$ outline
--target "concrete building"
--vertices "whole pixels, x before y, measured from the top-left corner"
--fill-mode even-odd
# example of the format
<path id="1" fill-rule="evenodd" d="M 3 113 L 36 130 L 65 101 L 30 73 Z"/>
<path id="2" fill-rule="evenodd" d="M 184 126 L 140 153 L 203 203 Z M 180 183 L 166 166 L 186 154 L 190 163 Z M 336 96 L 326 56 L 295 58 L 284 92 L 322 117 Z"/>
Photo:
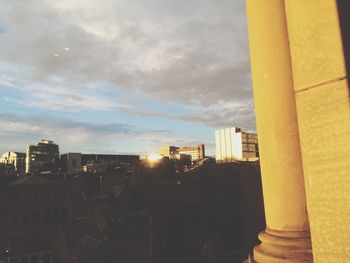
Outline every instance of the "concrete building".
<path id="1" fill-rule="evenodd" d="M 226 128 L 215 131 L 216 151 L 216 163 L 227 163 L 236 161 L 241 160 L 254 161 L 258 159 L 259 155 L 258 147 L 257 134 L 253 133 L 247 133 L 244 129 L 236 127 L 229 127 L 231 128 Z"/>
<path id="2" fill-rule="evenodd" d="M 160 147 L 160 148 L 159 152 L 162 157 L 167 157 L 170 159 L 176 159 L 178 160 L 186 158 L 190 158 L 192 162 L 200 160 L 204 158 L 205 156 L 205 148 L 204 144 L 198 144 L 200 145 L 192 146 L 184 146 L 180 147 L 172 146 L 166 146 Z"/>
<path id="3" fill-rule="evenodd" d="M 0 163 L 2 163 L 6 165 L 13 165 L 18 176 L 21 175 L 23 175 L 25 172 L 25 167 L 26 161 L 25 163 L 26 155 L 25 153 L 15 152 L 5 152 L 0 158 Z"/>
<path id="4" fill-rule="evenodd" d="M 36 173 L 44 171 L 52 171 L 56 170 L 56 166 L 58 166 L 59 154 L 59 146 L 52 141 L 48 140 L 43 140 L 43 138 L 40 142 L 35 145 L 27 145 L 26 168 L 26 173 Z"/>

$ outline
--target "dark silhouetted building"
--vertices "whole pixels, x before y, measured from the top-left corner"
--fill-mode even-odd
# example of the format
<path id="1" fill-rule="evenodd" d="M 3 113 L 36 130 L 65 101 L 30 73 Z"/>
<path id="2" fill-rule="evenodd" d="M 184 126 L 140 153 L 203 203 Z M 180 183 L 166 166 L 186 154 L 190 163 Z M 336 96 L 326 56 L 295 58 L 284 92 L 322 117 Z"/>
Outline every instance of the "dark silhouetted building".
<path id="1" fill-rule="evenodd" d="M 1 188 L 0 199 L 0 251 L 5 253 L 6 263 L 20 263 L 24 262 L 33 263 L 52 263 L 53 237 L 58 225 L 65 221 L 68 217 L 70 212 L 70 195 L 66 190 L 66 186 L 61 183 L 55 182 L 35 175 L 25 176 Z"/>
<path id="2" fill-rule="evenodd" d="M 81 161 L 82 169 L 84 172 L 88 172 L 95 173 L 104 172 L 119 166 L 130 167 L 134 167 L 138 165 L 139 163 L 139 155 L 120 155 L 98 154 L 82 154 L 81 157 Z"/>
<path id="3" fill-rule="evenodd" d="M 61 173 L 74 174 L 79 173 L 82 169 L 81 160 L 82 154 L 80 153 L 65 153 L 67 154 L 62 154 L 60 157 L 60 171 Z"/>

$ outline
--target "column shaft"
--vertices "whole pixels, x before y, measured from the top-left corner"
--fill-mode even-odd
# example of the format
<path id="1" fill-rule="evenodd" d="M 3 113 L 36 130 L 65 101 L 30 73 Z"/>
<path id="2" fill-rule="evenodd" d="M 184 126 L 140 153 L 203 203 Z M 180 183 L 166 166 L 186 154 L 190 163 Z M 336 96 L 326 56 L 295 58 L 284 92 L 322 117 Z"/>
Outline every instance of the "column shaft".
<path id="1" fill-rule="evenodd" d="M 259 141 L 260 159 L 267 229 L 259 237 L 263 243 L 254 249 L 254 261 L 259 262 L 312 262 L 311 246 L 310 242 L 308 218 L 306 210 L 306 203 L 304 181 L 296 112 L 295 97 L 293 85 L 292 69 L 289 46 L 287 24 L 283 0 L 267 0 L 261 1 L 247 0 L 247 9 L 253 84 L 258 137 Z"/>

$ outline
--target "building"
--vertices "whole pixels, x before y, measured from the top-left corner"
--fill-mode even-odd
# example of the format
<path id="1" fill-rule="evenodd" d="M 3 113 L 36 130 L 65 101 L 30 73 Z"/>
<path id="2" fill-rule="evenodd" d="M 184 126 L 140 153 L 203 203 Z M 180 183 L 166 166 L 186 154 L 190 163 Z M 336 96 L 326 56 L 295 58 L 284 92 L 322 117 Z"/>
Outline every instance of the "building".
<path id="1" fill-rule="evenodd" d="M 90 162 L 97 161 L 103 162 L 116 163 L 124 165 L 131 165 L 138 164 L 139 160 L 139 155 L 131 155 L 111 154 L 83 154 L 82 153 L 81 158 L 82 165 L 85 165 Z"/>
<path id="2" fill-rule="evenodd" d="M 14 166 L 11 164 L 0 163 L 0 177 L 4 177 L 2 176 L 8 177 L 12 177 L 17 176 L 17 173 Z"/>
<path id="3" fill-rule="evenodd" d="M 161 156 L 163 157 L 167 157 L 170 159 L 174 159 L 178 160 L 188 158 L 190 158 L 192 162 L 200 160 L 204 158 L 205 156 L 205 148 L 204 144 L 198 144 L 200 145 L 192 146 L 185 146 L 181 147 L 171 146 L 166 146 L 160 147 L 159 151 Z"/>
<path id="4" fill-rule="evenodd" d="M 114 170 L 119 167 L 128 167 L 130 171 L 135 168 L 139 163 L 139 155 L 121 155 L 99 154 L 93 154 L 71 153 L 67 153 L 60 156 L 59 165 L 59 172 L 66 174 L 76 174 L 80 172 L 84 172 L 97 173 L 109 171 Z"/>
<path id="5" fill-rule="evenodd" d="M 21 175 L 23 175 L 25 172 L 25 167 L 26 161 L 25 163 L 26 155 L 25 153 L 15 152 L 7 152 L 3 154 L 0 159 L 0 163 L 2 163 L 6 165 L 13 165 L 18 176 Z"/>
<path id="6" fill-rule="evenodd" d="M 58 166 L 59 154 L 59 146 L 52 141 L 48 140 L 42 140 L 36 145 L 27 145 L 26 168 L 26 173 L 38 173 L 44 171 L 56 171 Z"/>
<path id="7" fill-rule="evenodd" d="M 14 263 L 19 262 L 52 263 L 53 243 L 52 239 L 59 225 L 67 220 L 72 211 L 71 204 L 71 193 L 67 190 L 67 186 L 61 182 L 55 182 L 36 175 L 25 176 L 2 187 L 0 197 L 0 212 L 1 216 L 0 233 L 0 252 L 5 251 L 4 262 Z"/>
<path id="8" fill-rule="evenodd" d="M 259 156 L 257 134 L 253 133 L 248 133 L 243 129 L 236 127 L 229 127 L 231 128 L 226 128 L 215 131 L 216 151 L 216 163 L 223 163 L 234 162 L 240 160 L 246 160 L 248 161 L 253 160 L 257 160 Z"/>
<path id="9" fill-rule="evenodd" d="M 168 157 L 170 159 L 176 159 L 176 155 L 178 151 L 179 147 L 173 146 L 162 146 L 159 151 L 161 156 L 164 157 Z"/>
<path id="10" fill-rule="evenodd" d="M 139 155 L 121 155 L 115 154 L 117 155 L 109 154 L 81 154 L 81 164 L 83 172 L 104 172 L 109 170 L 113 170 L 117 167 L 121 167 L 121 166 L 130 168 L 131 170 L 137 167 L 139 163 Z"/>
<path id="11" fill-rule="evenodd" d="M 181 157 L 181 155 L 186 155 L 190 156 L 192 161 L 197 161 L 203 159 L 205 156 L 205 148 L 204 144 L 198 144 L 200 145 L 192 146 L 184 146 L 179 148 L 178 153 Z"/>
<path id="12" fill-rule="evenodd" d="M 74 174 L 79 173 L 82 169 L 81 161 L 82 157 L 82 154 L 80 153 L 65 153 L 67 154 L 62 154 L 60 157 L 60 165 L 61 171 L 59 172 L 70 174 Z"/>

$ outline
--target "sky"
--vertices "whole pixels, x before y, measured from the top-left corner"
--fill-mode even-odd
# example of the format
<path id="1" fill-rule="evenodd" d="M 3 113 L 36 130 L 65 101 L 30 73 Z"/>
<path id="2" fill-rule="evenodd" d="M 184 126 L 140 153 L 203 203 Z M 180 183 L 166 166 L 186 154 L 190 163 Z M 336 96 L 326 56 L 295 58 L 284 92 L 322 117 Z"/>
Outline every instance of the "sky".
<path id="1" fill-rule="evenodd" d="M 157 151 L 160 146 L 169 145 L 183 146 L 204 143 L 208 155 L 215 155 L 214 129 L 236 126 L 255 131 L 255 119 L 249 59 L 249 52 L 244 1 L 219 0 L 27 0 L 0 0 L 0 152 L 13 151 L 26 152 L 26 144 L 35 144 L 41 139 L 50 139 L 59 144 L 61 152 L 144 154 Z"/>

